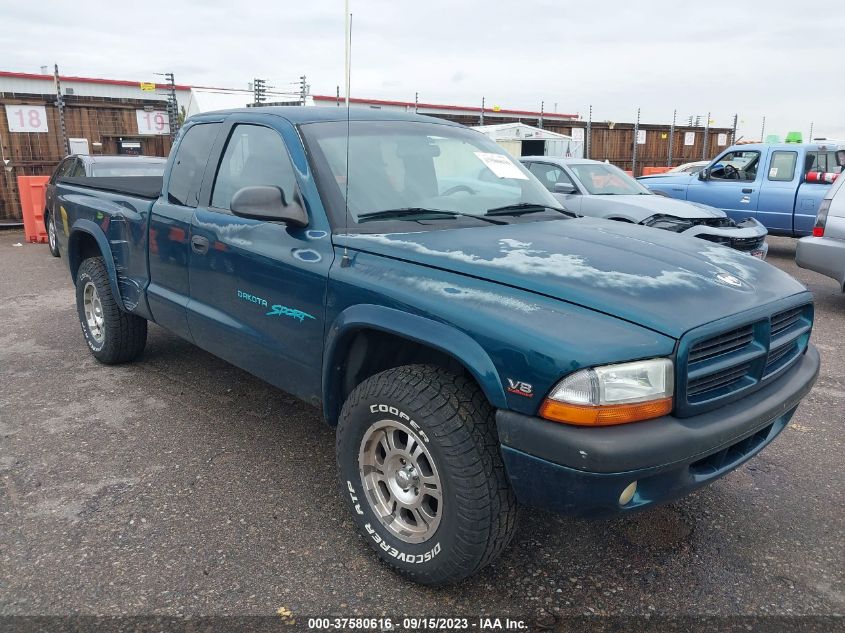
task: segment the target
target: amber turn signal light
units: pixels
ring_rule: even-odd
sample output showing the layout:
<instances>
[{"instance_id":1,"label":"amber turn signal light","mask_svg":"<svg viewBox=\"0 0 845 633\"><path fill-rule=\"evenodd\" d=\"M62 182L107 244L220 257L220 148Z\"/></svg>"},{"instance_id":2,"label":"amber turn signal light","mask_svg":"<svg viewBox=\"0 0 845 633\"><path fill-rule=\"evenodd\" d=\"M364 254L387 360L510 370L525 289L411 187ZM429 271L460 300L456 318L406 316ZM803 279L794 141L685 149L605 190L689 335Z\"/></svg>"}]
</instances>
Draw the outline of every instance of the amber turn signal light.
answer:
<instances>
[{"instance_id":1,"label":"amber turn signal light","mask_svg":"<svg viewBox=\"0 0 845 633\"><path fill-rule=\"evenodd\" d=\"M673 407L673 398L669 397L661 399L638 403L597 406L571 404L547 399L543 403L540 409L541 417L553 421L567 424L583 426L606 426L623 424L651 419L669 414Z\"/></svg>"}]
</instances>

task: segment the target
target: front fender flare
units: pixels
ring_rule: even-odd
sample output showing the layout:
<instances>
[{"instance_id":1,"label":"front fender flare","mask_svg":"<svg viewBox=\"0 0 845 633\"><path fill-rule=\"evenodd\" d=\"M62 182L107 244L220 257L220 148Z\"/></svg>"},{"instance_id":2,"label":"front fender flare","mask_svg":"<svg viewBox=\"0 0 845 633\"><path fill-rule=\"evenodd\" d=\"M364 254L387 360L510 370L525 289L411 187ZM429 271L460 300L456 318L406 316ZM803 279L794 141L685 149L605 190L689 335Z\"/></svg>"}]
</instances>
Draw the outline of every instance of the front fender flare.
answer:
<instances>
[{"instance_id":1,"label":"front fender flare","mask_svg":"<svg viewBox=\"0 0 845 633\"><path fill-rule=\"evenodd\" d=\"M81 258L78 245L81 236L86 234L93 237L104 260L109 279L110 288L115 299L121 309L125 309L119 289L117 277L117 272L107 237L99 225L90 220L84 219L77 219L72 226L68 239L68 262L74 283L76 282L77 272L81 263Z\"/></svg>"},{"instance_id":2,"label":"front fender flare","mask_svg":"<svg viewBox=\"0 0 845 633\"><path fill-rule=\"evenodd\" d=\"M346 309L338 315L327 334L322 368L322 384L324 416L328 423L334 425L342 407L334 377L337 356L345 352L344 346L355 332L364 329L378 330L408 339L435 349L452 357L464 366L477 381L491 405L498 408L507 408L506 398L499 374L490 358L481 345L465 333L449 325L420 316L391 308L372 304L359 304Z\"/></svg>"}]
</instances>

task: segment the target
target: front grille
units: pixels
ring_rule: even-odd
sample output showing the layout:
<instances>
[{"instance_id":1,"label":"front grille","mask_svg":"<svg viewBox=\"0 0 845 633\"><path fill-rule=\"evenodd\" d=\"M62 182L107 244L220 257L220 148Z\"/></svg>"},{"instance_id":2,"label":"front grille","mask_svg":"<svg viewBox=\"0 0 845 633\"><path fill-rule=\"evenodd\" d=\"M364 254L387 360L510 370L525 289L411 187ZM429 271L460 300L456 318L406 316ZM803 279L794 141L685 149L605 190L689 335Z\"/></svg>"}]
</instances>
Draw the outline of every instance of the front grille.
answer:
<instances>
[{"instance_id":1,"label":"front grille","mask_svg":"<svg viewBox=\"0 0 845 633\"><path fill-rule=\"evenodd\" d=\"M715 373L699 378L690 380L687 387L687 393L688 397L693 398L712 391L729 387L746 377L751 366L749 362L720 372Z\"/></svg>"},{"instance_id":2,"label":"front grille","mask_svg":"<svg viewBox=\"0 0 845 633\"><path fill-rule=\"evenodd\" d=\"M690 351L688 359L689 363L699 362L742 349L748 345L753 339L753 327L749 325L716 336L697 343Z\"/></svg>"},{"instance_id":3,"label":"front grille","mask_svg":"<svg viewBox=\"0 0 845 633\"><path fill-rule=\"evenodd\" d=\"M773 338L782 332L788 329L796 323L800 319L803 309L802 307L798 307L774 315L771 320L771 334Z\"/></svg>"},{"instance_id":4,"label":"front grille","mask_svg":"<svg viewBox=\"0 0 845 633\"><path fill-rule=\"evenodd\" d=\"M751 238L733 238L731 241L732 248L745 252L751 251L761 247L765 237L753 237Z\"/></svg>"},{"instance_id":5,"label":"front grille","mask_svg":"<svg viewBox=\"0 0 845 633\"><path fill-rule=\"evenodd\" d=\"M759 316L754 320L739 327L706 335L695 341L694 334L689 335L692 340L684 359L683 344L679 359L681 370L678 376L678 392L681 397L677 400L676 413L682 417L717 406L761 385L793 365L806 349L811 329L813 311L811 303L774 313L771 317Z\"/></svg>"}]
</instances>

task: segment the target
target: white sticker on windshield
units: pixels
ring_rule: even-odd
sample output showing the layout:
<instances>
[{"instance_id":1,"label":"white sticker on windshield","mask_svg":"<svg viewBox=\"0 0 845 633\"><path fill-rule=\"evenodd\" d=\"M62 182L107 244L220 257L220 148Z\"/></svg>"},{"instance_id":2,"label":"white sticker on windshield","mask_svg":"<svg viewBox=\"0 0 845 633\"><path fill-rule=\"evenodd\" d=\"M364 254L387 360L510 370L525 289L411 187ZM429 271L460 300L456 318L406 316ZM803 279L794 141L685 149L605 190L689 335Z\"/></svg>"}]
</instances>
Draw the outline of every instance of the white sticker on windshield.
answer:
<instances>
[{"instance_id":1,"label":"white sticker on windshield","mask_svg":"<svg viewBox=\"0 0 845 633\"><path fill-rule=\"evenodd\" d=\"M501 154L482 152L474 152L477 157L483 162L485 166L493 172L498 178L521 179L528 180L528 178L509 158Z\"/></svg>"},{"instance_id":2,"label":"white sticker on windshield","mask_svg":"<svg viewBox=\"0 0 845 633\"><path fill-rule=\"evenodd\" d=\"M772 179L777 177L778 172L778 168L776 167L771 167L769 173L769 178Z\"/></svg>"}]
</instances>

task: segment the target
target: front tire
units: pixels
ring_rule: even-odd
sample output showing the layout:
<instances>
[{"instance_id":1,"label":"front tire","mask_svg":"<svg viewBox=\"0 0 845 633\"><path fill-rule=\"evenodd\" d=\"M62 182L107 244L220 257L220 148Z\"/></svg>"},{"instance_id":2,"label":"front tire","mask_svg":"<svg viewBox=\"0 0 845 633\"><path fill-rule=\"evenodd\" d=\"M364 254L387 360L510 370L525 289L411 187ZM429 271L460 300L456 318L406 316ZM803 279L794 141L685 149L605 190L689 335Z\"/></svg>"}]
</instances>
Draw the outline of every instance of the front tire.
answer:
<instances>
[{"instance_id":1,"label":"front tire","mask_svg":"<svg viewBox=\"0 0 845 633\"><path fill-rule=\"evenodd\" d=\"M57 230L54 214L47 214L47 223L48 243L49 251L53 257L60 257L60 253L58 245Z\"/></svg>"},{"instance_id":2,"label":"front tire","mask_svg":"<svg viewBox=\"0 0 845 633\"><path fill-rule=\"evenodd\" d=\"M516 525L517 505L502 464L492 408L474 381L434 366L413 365L387 370L362 382L343 405L337 430L337 451L341 488L359 531L384 562L413 580L430 585L450 584L472 575L499 556L511 539Z\"/></svg>"},{"instance_id":3,"label":"front tire","mask_svg":"<svg viewBox=\"0 0 845 633\"><path fill-rule=\"evenodd\" d=\"M105 364L116 364L131 361L138 357L145 347L147 332L147 321L140 317L127 313L120 308L112 293L106 266L102 257L94 257L83 261L77 273L76 288L77 310L85 340L95 358Z\"/></svg>"}]
</instances>

